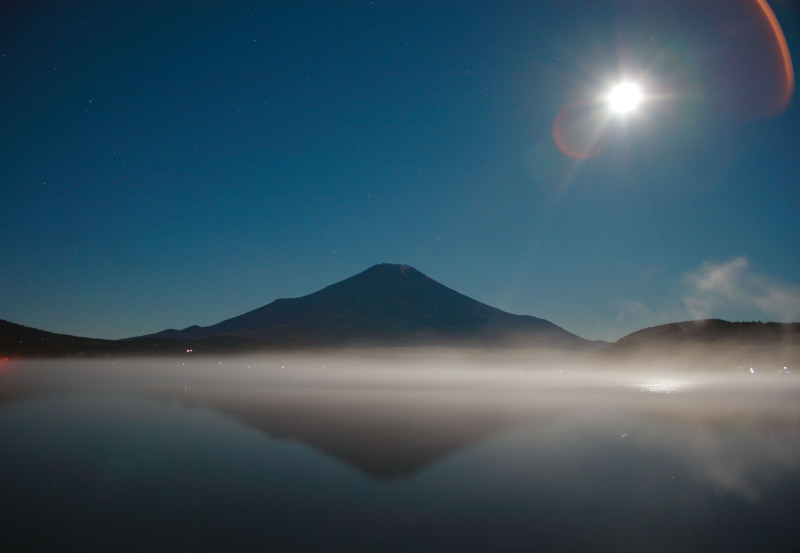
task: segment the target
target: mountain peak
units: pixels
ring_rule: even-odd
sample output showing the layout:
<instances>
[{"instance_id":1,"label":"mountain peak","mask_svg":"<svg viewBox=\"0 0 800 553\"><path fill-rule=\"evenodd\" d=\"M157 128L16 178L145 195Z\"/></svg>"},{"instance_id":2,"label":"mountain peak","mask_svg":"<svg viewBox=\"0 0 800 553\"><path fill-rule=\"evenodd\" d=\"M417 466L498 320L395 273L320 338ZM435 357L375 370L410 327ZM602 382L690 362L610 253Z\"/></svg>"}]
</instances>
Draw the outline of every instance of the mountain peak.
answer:
<instances>
[{"instance_id":1,"label":"mountain peak","mask_svg":"<svg viewBox=\"0 0 800 553\"><path fill-rule=\"evenodd\" d=\"M383 274L398 273L406 275L409 274L422 274L421 272L407 264L381 263L372 266L359 274Z\"/></svg>"},{"instance_id":2,"label":"mountain peak","mask_svg":"<svg viewBox=\"0 0 800 553\"><path fill-rule=\"evenodd\" d=\"M484 304L448 288L407 264L380 263L372 266L362 272L303 297L277 300L267 305L208 327L192 327L183 331L157 334L163 338L203 338L215 336L234 336L262 341L275 345L342 345L479 344L505 344L544 345L550 347L583 347L586 341L545 320L529 316L514 315Z\"/></svg>"}]
</instances>

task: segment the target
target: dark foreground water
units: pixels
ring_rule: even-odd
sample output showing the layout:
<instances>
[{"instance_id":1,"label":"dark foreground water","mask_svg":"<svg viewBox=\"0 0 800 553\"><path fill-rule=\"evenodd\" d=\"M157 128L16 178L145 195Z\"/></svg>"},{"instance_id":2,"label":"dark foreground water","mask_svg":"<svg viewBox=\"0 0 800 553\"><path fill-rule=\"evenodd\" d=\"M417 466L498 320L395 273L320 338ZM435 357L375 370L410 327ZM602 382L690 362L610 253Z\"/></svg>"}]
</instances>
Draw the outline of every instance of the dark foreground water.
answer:
<instances>
[{"instance_id":1,"label":"dark foreground water","mask_svg":"<svg viewBox=\"0 0 800 553\"><path fill-rule=\"evenodd\" d=\"M280 367L279 361L210 363L196 365L131 363L4 363L0 369L0 551L459 551L563 551L752 552L800 550L800 388L794 375L729 375L711 378L628 375L594 376L588 371L529 373L444 370L418 360L406 367L331 366L293 360L294 366Z\"/></svg>"}]
</instances>

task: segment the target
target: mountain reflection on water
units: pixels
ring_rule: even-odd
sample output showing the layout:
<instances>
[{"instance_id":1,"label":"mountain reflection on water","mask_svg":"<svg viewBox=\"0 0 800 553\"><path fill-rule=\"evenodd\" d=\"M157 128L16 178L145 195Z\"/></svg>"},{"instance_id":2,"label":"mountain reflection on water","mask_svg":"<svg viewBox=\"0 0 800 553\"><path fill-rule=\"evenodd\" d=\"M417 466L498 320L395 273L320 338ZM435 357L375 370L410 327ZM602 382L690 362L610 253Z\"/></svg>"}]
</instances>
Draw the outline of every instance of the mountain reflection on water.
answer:
<instances>
[{"instance_id":1,"label":"mountain reflection on water","mask_svg":"<svg viewBox=\"0 0 800 553\"><path fill-rule=\"evenodd\" d=\"M282 368L279 361L207 363L35 362L7 364L0 369L0 549L7 551L83 550L252 551L795 551L800 544L795 512L800 493L800 386L793 375L755 377L737 374L710 376L591 372L589 368L567 372L480 371L461 361L398 360L389 367L370 361L341 360L323 367L315 360L294 360Z\"/></svg>"}]
</instances>

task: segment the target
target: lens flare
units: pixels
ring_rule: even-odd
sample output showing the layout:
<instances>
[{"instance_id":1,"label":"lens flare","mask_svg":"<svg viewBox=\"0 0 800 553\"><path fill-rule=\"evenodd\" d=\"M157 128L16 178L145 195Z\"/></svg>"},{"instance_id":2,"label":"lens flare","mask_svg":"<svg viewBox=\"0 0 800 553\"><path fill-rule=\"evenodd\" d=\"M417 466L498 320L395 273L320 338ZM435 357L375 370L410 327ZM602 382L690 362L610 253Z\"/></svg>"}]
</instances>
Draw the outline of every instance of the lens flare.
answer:
<instances>
[{"instance_id":1,"label":"lens flare","mask_svg":"<svg viewBox=\"0 0 800 553\"><path fill-rule=\"evenodd\" d=\"M778 107L779 111L783 111L789 103L793 93L794 87L794 72L787 42L776 16L765 0L754 0L766 19L770 27L779 50L784 74L784 80L781 98Z\"/></svg>"},{"instance_id":2,"label":"lens flare","mask_svg":"<svg viewBox=\"0 0 800 553\"><path fill-rule=\"evenodd\" d=\"M739 0L723 3L715 3L710 5L705 47L709 54L706 68L707 92L709 100L721 108L722 113L735 119L747 121L775 117L782 113L790 104L794 89L794 71L787 41L775 14L765 0Z\"/></svg>"},{"instance_id":3,"label":"lens flare","mask_svg":"<svg viewBox=\"0 0 800 553\"><path fill-rule=\"evenodd\" d=\"M575 159L584 160L591 158L603 151L608 141L608 132L607 117L596 103L572 103L564 106L555 117L552 127L552 134L556 145L564 154Z\"/></svg>"}]
</instances>

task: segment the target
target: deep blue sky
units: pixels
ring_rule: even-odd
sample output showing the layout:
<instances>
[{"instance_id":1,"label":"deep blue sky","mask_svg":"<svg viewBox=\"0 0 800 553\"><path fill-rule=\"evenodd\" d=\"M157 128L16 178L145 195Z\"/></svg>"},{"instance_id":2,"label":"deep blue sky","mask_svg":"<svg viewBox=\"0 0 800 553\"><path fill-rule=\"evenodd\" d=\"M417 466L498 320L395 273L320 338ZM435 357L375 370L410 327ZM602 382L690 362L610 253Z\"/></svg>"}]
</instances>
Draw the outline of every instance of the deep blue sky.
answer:
<instances>
[{"instance_id":1,"label":"deep blue sky","mask_svg":"<svg viewBox=\"0 0 800 553\"><path fill-rule=\"evenodd\" d=\"M645 326L699 317L757 320L800 320L800 108L796 95L785 105L786 75L775 37L754 0L645 2L595 0L448 2L244 2L230 1L3 2L0 6L0 258L0 318L48 330L87 336L117 338L223 320L280 298L305 295L381 262L408 263L451 288L509 312L541 316L585 337L614 339ZM586 106L605 117L606 147L587 160L566 156L553 141L553 120L565 105ZM613 117L596 100L622 75L642 81L647 99L627 118ZM796 1L771 1L795 61L800 57L800 15ZM579 117L573 136L583 133Z\"/></svg>"}]
</instances>

